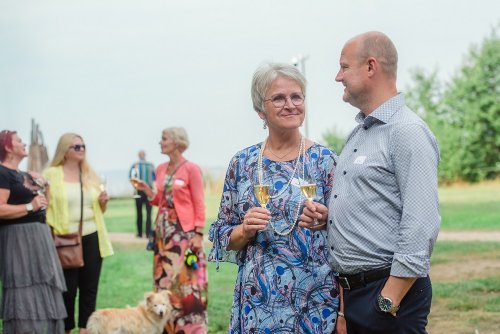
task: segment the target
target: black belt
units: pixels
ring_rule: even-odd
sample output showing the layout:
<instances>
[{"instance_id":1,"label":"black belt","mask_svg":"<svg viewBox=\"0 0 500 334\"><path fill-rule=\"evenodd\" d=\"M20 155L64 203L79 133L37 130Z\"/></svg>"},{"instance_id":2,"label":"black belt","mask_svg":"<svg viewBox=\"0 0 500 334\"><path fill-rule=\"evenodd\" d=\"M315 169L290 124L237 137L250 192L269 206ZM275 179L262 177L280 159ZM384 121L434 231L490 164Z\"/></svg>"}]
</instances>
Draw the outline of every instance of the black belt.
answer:
<instances>
[{"instance_id":1,"label":"black belt","mask_svg":"<svg viewBox=\"0 0 500 334\"><path fill-rule=\"evenodd\" d=\"M387 277L390 275L391 267L385 267L387 268L377 269L373 270L350 275L339 274L338 281L343 288L347 290L351 290L356 288L363 287L367 284Z\"/></svg>"}]
</instances>

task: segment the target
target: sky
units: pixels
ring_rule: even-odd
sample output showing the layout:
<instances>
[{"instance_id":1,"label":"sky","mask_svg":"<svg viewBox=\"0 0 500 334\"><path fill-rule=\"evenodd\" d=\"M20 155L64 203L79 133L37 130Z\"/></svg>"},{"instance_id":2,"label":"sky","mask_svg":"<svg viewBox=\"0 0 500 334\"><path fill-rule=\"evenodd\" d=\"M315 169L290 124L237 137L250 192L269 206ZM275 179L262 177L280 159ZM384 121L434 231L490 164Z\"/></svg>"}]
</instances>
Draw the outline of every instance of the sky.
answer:
<instances>
[{"instance_id":1,"label":"sky","mask_svg":"<svg viewBox=\"0 0 500 334\"><path fill-rule=\"evenodd\" d=\"M157 164L168 159L160 154L158 142L163 128L182 125L187 130L191 144L185 156L205 168L224 169L236 151L265 139L267 133L252 106L250 95L251 78L257 67L265 62L290 62L294 56L307 55L303 69L308 80L307 103L308 137L322 143L322 135L331 128L346 134L354 125L355 109L342 101L342 85L334 81L341 49L346 41L357 34L372 30L382 31L392 39L399 53L398 89L403 92L411 85L411 71L419 67L428 72L438 69L441 80L448 80L461 65L471 45L478 45L500 22L500 0L423 0L408 2L397 0L304 1L292 0L187 0L183 1L157 0L87 0L83 1L51 0L41 1L1 0L0 7L0 128L14 130L28 143L32 117L39 124L51 158L60 135L66 132L76 132L85 138L89 162L98 172L128 168L136 159L138 150L145 149L148 159Z\"/></svg>"}]
</instances>

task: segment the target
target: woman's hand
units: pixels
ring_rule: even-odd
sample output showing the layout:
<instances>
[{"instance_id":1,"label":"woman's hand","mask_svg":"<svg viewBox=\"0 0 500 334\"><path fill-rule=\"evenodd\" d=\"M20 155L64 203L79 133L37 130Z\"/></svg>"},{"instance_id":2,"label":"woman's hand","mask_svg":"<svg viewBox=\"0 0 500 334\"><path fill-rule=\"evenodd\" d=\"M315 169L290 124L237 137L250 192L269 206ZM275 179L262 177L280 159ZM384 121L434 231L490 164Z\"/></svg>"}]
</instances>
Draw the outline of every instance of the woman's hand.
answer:
<instances>
[{"instance_id":1,"label":"woman's hand","mask_svg":"<svg viewBox=\"0 0 500 334\"><path fill-rule=\"evenodd\" d=\"M154 197L154 193L150 186L144 182L145 181L139 179L135 179L135 188L139 191L141 191L145 193L148 198L152 198Z\"/></svg>"},{"instance_id":2,"label":"woman's hand","mask_svg":"<svg viewBox=\"0 0 500 334\"><path fill-rule=\"evenodd\" d=\"M325 228L328 215L328 208L324 205L320 203L311 201L305 201L303 212L300 218L299 226L310 229L314 231L319 230Z\"/></svg>"},{"instance_id":3,"label":"woman's hand","mask_svg":"<svg viewBox=\"0 0 500 334\"><path fill-rule=\"evenodd\" d=\"M247 212L244 217L242 225L242 234L244 239L249 240L253 238L257 232L262 230L266 228L269 222L271 217L270 212L268 209L260 207L251 207Z\"/></svg>"},{"instance_id":4,"label":"woman's hand","mask_svg":"<svg viewBox=\"0 0 500 334\"><path fill-rule=\"evenodd\" d=\"M99 194L98 201L102 211L104 212L105 211L107 206L107 202L109 201L109 195L108 197L107 192L104 191Z\"/></svg>"},{"instance_id":5,"label":"woman's hand","mask_svg":"<svg viewBox=\"0 0 500 334\"><path fill-rule=\"evenodd\" d=\"M34 213L35 212L41 210L45 210L47 207L48 202L47 201L46 197L43 195L41 194L34 197L31 203L33 208Z\"/></svg>"},{"instance_id":6,"label":"woman's hand","mask_svg":"<svg viewBox=\"0 0 500 334\"><path fill-rule=\"evenodd\" d=\"M189 248L195 253L197 253L203 249L202 244L203 246L203 235L196 233L189 241Z\"/></svg>"},{"instance_id":7,"label":"woman's hand","mask_svg":"<svg viewBox=\"0 0 500 334\"><path fill-rule=\"evenodd\" d=\"M345 317L339 315L337 318L335 329L335 333L338 334L347 334L347 326Z\"/></svg>"},{"instance_id":8,"label":"woman's hand","mask_svg":"<svg viewBox=\"0 0 500 334\"><path fill-rule=\"evenodd\" d=\"M243 219L242 223L235 228L231 232L228 250L240 250L247 246L249 240L255 237L256 233L266 228L269 221L271 217L270 211L265 208L259 207L253 207L248 210Z\"/></svg>"}]
</instances>

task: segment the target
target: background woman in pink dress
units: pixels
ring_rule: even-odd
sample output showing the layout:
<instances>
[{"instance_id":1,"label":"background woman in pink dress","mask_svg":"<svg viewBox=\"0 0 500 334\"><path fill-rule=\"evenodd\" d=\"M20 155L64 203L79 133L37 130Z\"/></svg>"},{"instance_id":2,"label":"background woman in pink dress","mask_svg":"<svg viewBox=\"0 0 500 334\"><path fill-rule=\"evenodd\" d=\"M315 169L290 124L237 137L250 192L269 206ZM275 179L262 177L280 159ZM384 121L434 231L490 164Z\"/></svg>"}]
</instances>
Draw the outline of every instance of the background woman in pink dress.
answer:
<instances>
[{"instance_id":1,"label":"background woman in pink dress","mask_svg":"<svg viewBox=\"0 0 500 334\"><path fill-rule=\"evenodd\" d=\"M207 333L207 296L208 288L205 257L203 249L203 231L205 223L205 211L203 185L201 170L197 165L185 159L182 155L189 145L187 134L183 128L172 127L163 130L160 144L162 153L169 156L169 161L158 166L157 171L156 192L142 181L137 182L136 188L146 194L153 204L159 207L158 213L155 224L155 238L153 276L155 290L169 290L172 294L172 303L178 310L174 320L166 324L165 333ZM197 256L198 260L194 266L186 264L186 253L189 249Z\"/></svg>"}]
</instances>

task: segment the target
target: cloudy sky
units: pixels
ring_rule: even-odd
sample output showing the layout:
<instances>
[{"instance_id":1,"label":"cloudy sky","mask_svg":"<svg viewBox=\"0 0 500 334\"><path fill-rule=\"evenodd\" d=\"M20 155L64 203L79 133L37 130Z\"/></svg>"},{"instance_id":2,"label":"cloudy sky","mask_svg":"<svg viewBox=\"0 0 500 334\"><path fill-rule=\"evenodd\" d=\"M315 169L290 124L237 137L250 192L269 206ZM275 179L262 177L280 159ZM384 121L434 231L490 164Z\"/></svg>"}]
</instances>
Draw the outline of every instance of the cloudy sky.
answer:
<instances>
[{"instance_id":1,"label":"cloudy sky","mask_svg":"<svg viewBox=\"0 0 500 334\"><path fill-rule=\"evenodd\" d=\"M398 88L403 91L410 85L410 71L418 67L428 70L438 69L442 79L447 79L460 65L470 46L481 42L500 21L500 0L424 0L409 2L393 0L308 1L286 0L177 0L87 0L83 1L51 0L44 1L2 0L0 4L0 128L15 130L27 141L32 117L39 123L51 156L60 134L68 131L80 133L86 141L90 162L99 171L128 168L141 148L147 151L149 159L156 163L166 160L159 153L158 142L162 129L169 126L184 126L188 131L192 144L186 153L187 157L205 167L225 167L233 154L241 148L263 140L267 135L251 106L250 83L254 70L265 61L288 62L296 55L306 55L305 70L309 83L307 96L309 136L320 142L323 133L334 126L345 133L354 126L355 109L341 101L342 87L334 79L342 46L346 40L359 33L371 30L383 31L392 38L400 54Z\"/></svg>"}]
</instances>

